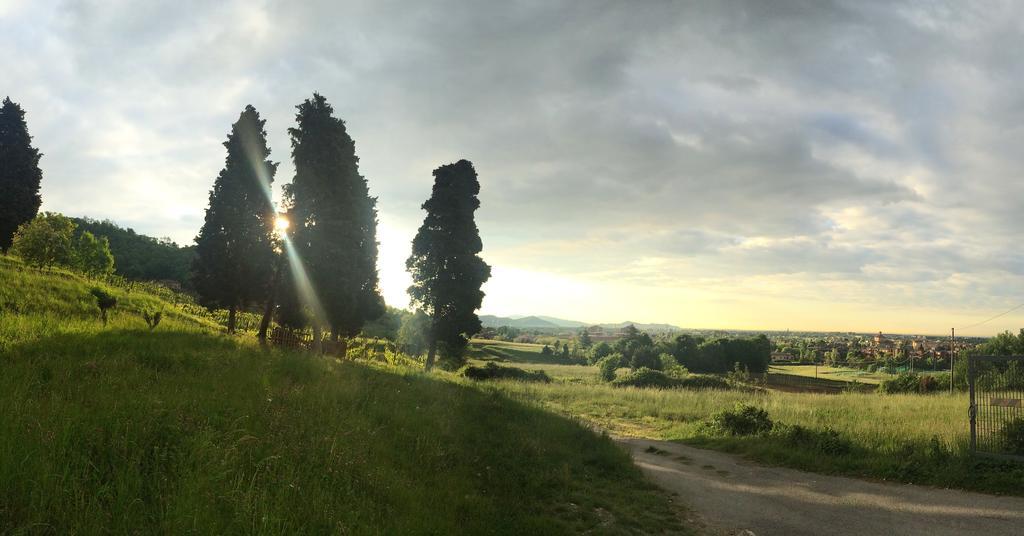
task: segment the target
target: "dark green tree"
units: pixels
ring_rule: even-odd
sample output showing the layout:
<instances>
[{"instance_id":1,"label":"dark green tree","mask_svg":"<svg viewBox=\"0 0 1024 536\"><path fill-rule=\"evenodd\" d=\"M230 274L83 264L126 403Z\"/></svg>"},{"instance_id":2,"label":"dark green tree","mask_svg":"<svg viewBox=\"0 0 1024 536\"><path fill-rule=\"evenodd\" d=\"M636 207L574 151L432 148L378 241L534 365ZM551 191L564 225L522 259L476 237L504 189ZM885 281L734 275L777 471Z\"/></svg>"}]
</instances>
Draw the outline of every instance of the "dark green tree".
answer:
<instances>
[{"instance_id":1,"label":"dark green tree","mask_svg":"<svg viewBox=\"0 0 1024 536\"><path fill-rule=\"evenodd\" d=\"M208 307L228 308L228 332L234 332L236 311L265 297L274 262L272 235L274 218L274 209L269 194L277 164L270 161L264 124L257 111L250 105L244 109L224 144L227 150L225 166L216 179L210 195L204 223L196 239L196 257L193 263L193 283L202 303Z\"/></svg>"},{"instance_id":2,"label":"dark green tree","mask_svg":"<svg viewBox=\"0 0 1024 536\"><path fill-rule=\"evenodd\" d=\"M366 179L360 174L354 143L341 119L333 117L333 108L322 95L316 94L297 106L296 127L289 129L296 176L285 192L294 229L293 240L295 250L303 263L326 318L313 318L313 326L316 338L323 327L328 327L334 340L356 336L367 321L380 317L386 309L378 288L376 227L377 223L376 198L370 197ZM298 305L299 301L283 297L281 307ZM284 311L284 316L295 318L294 312Z\"/></svg>"},{"instance_id":3,"label":"dark green tree","mask_svg":"<svg viewBox=\"0 0 1024 536\"><path fill-rule=\"evenodd\" d=\"M588 349L592 346L593 342L586 327L581 328L580 334L578 338L580 347L584 349Z\"/></svg>"},{"instance_id":4,"label":"dark green tree","mask_svg":"<svg viewBox=\"0 0 1024 536\"><path fill-rule=\"evenodd\" d=\"M195 257L195 246L180 247L168 238L156 238L136 233L133 229L123 228L108 220L99 221L86 218L72 218L77 225L76 234L80 236L86 232L92 233L95 237L108 239L111 252L116 260L115 273L134 280L155 280L165 282L175 282L183 288L191 289L191 266Z\"/></svg>"},{"instance_id":5,"label":"dark green tree","mask_svg":"<svg viewBox=\"0 0 1024 536\"><path fill-rule=\"evenodd\" d=\"M42 154L30 144L32 139L28 132L24 110L8 98L4 99L0 109L0 251L6 253L12 243L13 237L19 226L33 219L36 215L41 204L40 189L42 174L38 164Z\"/></svg>"},{"instance_id":6,"label":"dark green tree","mask_svg":"<svg viewBox=\"0 0 1024 536\"><path fill-rule=\"evenodd\" d=\"M414 303L419 304L431 317L430 341L426 366L428 371L434 364L439 344L448 361L460 362L468 340L467 336L477 333L482 327L476 311L481 305L484 295L480 286L490 278L490 267L479 257L483 245L473 215L480 203L477 197L480 187L475 170L469 161L461 160L455 163L442 166L434 170L434 183L431 197L422 205L427 214L412 244L412 253L406 263L413 280L409 293Z\"/></svg>"}]
</instances>

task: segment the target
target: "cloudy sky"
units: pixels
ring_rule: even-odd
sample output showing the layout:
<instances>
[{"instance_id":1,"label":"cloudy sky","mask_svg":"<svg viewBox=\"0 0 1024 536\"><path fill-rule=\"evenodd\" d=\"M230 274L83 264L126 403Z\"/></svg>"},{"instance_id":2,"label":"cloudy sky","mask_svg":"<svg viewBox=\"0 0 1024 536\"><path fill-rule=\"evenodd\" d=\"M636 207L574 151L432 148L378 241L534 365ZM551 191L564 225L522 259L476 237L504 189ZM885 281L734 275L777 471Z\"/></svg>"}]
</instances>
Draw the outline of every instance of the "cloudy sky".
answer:
<instances>
[{"instance_id":1,"label":"cloudy sky","mask_svg":"<svg viewBox=\"0 0 1024 536\"><path fill-rule=\"evenodd\" d=\"M117 221L145 233L189 243L201 224L209 188L224 161L223 139L244 105L253 104L266 118L273 159L280 161L277 188L293 175L286 129L294 123L294 106L318 90L347 123L373 194L379 197L382 287L389 304L406 306L404 263L436 166L463 158L474 161L483 183L478 221L493 274L483 311L495 314L545 314L589 321L671 322L682 326L949 333L1024 302L1024 180L1024 61L1023 11L1014 3L822 1L503 1L499 2L93 1L0 0L0 91L25 106L36 144L44 154L44 209ZM964 332L982 334L1024 326L1024 309Z\"/></svg>"}]
</instances>

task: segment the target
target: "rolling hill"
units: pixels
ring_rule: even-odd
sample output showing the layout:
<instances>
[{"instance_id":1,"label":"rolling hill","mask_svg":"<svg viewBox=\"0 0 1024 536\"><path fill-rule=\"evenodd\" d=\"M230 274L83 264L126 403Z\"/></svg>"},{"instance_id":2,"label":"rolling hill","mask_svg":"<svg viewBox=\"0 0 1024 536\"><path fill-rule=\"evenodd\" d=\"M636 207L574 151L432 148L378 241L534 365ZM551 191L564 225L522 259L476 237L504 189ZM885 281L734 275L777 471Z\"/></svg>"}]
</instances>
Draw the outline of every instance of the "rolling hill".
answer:
<instances>
[{"instance_id":1,"label":"rolling hill","mask_svg":"<svg viewBox=\"0 0 1024 536\"><path fill-rule=\"evenodd\" d=\"M224 534L641 534L686 532L668 497L645 481L624 450L573 420L544 411L539 406L462 383L453 375L350 360L329 359L298 351L261 348L250 336L225 336L214 322L193 316L140 286L131 291L108 287L118 301L104 327L89 289L104 285L71 272L28 268L15 258L0 256L0 473L0 534L199 533ZM151 331L140 315L161 309L164 320Z\"/></svg>"},{"instance_id":2,"label":"rolling hill","mask_svg":"<svg viewBox=\"0 0 1024 536\"><path fill-rule=\"evenodd\" d=\"M544 330L567 329L576 329L584 327L597 326L607 329L621 329L631 324L642 331L678 331L683 328L668 324L658 324L654 323L648 324L628 321L615 323L606 323L590 324L578 321L562 319L554 317L535 315L520 317L503 317L491 315L480 315L481 322L484 327L495 328L506 326L521 329L539 329Z\"/></svg>"}]
</instances>

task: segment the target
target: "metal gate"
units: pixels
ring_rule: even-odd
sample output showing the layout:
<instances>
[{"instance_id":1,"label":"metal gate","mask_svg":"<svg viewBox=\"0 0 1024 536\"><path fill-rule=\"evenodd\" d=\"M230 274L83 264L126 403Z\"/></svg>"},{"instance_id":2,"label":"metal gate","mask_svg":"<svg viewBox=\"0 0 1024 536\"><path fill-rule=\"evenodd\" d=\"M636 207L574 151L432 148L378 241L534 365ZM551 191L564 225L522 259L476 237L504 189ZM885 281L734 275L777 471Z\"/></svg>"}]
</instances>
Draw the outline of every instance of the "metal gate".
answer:
<instances>
[{"instance_id":1,"label":"metal gate","mask_svg":"<svg viewBox=\"0 0 1024 536\"><path fill-rule=\"evenodd\" d=\"M1024 460L1024 356L968 356L968 378L970 398L970 433L971 449L976 453Z\"/></svg>"}]
</instances>

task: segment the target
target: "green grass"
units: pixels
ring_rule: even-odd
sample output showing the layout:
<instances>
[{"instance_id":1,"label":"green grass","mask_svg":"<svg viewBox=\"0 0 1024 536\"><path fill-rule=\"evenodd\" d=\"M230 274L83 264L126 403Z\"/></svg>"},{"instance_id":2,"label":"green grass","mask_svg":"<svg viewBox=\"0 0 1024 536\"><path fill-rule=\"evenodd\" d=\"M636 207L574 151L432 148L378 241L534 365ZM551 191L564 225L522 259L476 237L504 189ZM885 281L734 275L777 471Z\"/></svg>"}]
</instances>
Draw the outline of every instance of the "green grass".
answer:
<instances>
[{"instance_id":1,"label":"green grass","mask_svg":"<svg viewBox=\"0 0 1024 536\"><path fill-rule=\"evenodd\" d=\"M885 395L871 393L810 394L773 391L703 391L615 388L606 384L559 382L548 384L527 384L505 381L481 386L521 400L530 401L557 413L589 421L615 434L681 441L700 446L742 454L758 461L829 474L838 474L1009 494L1024 495L1024 465L971 459L967 446L967 399L965 394ZM784 425L799 425L815 431L834 430L853 447L846 453L831 453L795 444L778 435L739 437L711 436L700 424L715 413L733 408L739 402L765 408L773 420Z\"/></svg>"},{"instance_id":2,"label":"green grass","mask_svg":"<svg viewBox=\"0 0 1024 536\"><path fill-rule=\"evenodd\" d=\"M597 367L581 364L567 364L563 358L553 355L545 356L542 352L543 344L518 343L483 339L472 339L467 356L469 363L475 365L485 364L489 362L508 364L530 370L538 370L543 371L553 378L563 382L582 383L596 383L600 381Z\"/></svg>"},{"instance_id":3,"label":"green grass","mask_svg":"<svg viewBox=\"0 0 1024 536\"><path fill-rule=\"evenodd\" d=\"M847 382L856 381L862 383L879 384L885 380L894 378L897 376L881 371L871 372L854 368L806 365L771 365L769 372L775 374L784 374L808 377L821 379ZM922 374L941 374L943 371L918 371Z\"/></svg>"},{"instance_id":4,"label":"green grass","mask_svg":"<svg viewBox=\"0 0 1024 536\"><path fill-rule=\"evenodd\" d=\"M0 507L0 533L168 533L261 534L300 533L563 534L585 532L616 534L685 532L678 507L643 478L624 450L574 420L494 392L470 387L445 375L322 359L305 354L261 348L248 338L223 336L210 322L181 313L152 295L114 291L120 302L104 329L87 291L94 283L67 272L41 273L8 258L0 260ZM166 321L151 333L138 315L143 308L165 306Z\"/></svg>"},{"instance_id":5,"label":"green grass","mask_svg":"<svg viewBox=\"0 0 1024 536\"><path fill-rule=\"evenodd\" d=\"M877 384L894 376L883 372L870 372L851 368L807 365L773 365L768 369L771 374L784 374L828 380L842 381L844 382L855 381L863 383Z\"/></svg>"}]
</instances>

